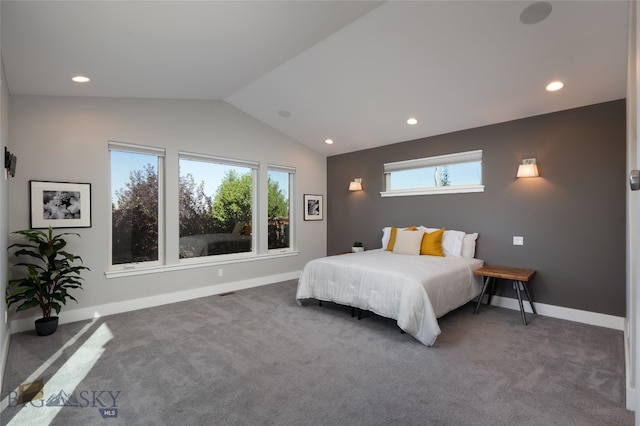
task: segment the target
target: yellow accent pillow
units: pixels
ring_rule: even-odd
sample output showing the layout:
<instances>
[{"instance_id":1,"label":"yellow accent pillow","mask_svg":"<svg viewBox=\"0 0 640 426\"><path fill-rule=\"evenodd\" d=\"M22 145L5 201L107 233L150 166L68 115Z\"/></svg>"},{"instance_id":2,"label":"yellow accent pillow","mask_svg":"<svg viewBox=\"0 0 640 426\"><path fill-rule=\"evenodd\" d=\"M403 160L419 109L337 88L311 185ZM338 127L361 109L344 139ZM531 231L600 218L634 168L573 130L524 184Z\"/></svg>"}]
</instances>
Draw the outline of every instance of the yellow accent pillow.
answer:
<instances>
[{"instance_id":1,"label":"yellow accent pillow","mask_svg":"<svg viewBox=\"0 0 640 426\"><path fill-rule=\"evenodd\" d=\"M397 233L397 228L393 227L391 227L389 241L386 248L386 251L393 251L394 246L395 244ZM404 229L405 230L412 231L416 231L418 230L416 226L412 226Z\"/></svg>"},{"instance_id":2,"label":"yellow accent pillow","mask_svg":"<svg viewBox=\"0 0 640 426\"><path fill-rule=\"evenodd\" d=\"M386 249L386 251L393 251L393 246L394 248L396 238L397 230L395 227L391 227L389 240Z\"/></svg>"},{"instance_id":3,"label":"yellow accent pillow","mask_svg":"<svg viewBox=\"0 0 640 426\"><path fill-rule=\"evenodd\" d=\"M442 240L444 233L445 229L442 228L431 233L425 232L423 236L421 244L420 255L444 256L442 246Z\"/></svg>"}]
</instances>

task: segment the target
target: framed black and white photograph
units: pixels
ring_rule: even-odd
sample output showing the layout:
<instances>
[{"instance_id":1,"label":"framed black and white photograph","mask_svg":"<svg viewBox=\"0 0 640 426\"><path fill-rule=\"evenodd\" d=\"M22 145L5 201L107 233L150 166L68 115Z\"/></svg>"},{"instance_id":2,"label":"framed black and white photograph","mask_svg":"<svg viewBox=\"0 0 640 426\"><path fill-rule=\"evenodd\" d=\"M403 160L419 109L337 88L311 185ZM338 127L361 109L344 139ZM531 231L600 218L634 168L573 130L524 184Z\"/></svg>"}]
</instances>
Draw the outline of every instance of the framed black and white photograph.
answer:
<instances>
[{"instance_id":1,"label":"framed black and white photograph","mask_svg":"<svg viewBox=\"0 0 640 426\"><path fill-rule=\"evenodd\" d=\"M323 199L322 195L304 194L304 221L313 220L323 220Z\"/></svg>"},{"instance_id":2,"label":"framed black and white photograph","mask_svg":"<svg viewBox=\"0 0 640 426\"><path fill-rule=\"evenodd\" d=\"M30 185L30 206L31 228L68 228L91 227L91 183L77 183L42 181L31 180Z\"/></svg>"}]
</instances>

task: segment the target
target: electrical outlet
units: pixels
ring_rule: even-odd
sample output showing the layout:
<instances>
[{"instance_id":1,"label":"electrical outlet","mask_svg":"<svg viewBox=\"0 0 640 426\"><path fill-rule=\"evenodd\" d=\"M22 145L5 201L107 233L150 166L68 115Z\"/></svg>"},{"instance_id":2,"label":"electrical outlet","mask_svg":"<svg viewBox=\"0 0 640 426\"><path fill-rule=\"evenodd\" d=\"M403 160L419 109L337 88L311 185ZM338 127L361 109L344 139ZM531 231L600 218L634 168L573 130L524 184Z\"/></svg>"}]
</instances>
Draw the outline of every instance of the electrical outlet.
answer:
<instances>
[{"instance_id":1,"label":"electrical outlet","mask_svg":"<svg viewBox=\"0 0 640 426\"><path fill-rule=\"evenodd\" d=\"M223 276L223 269L221 268L219 269L218 270L218 276L221 277Z\"/></svg>"},{"instance_id":2,"label":"electrical outlet","mask_svg":"<svg viewBox=\"0 0 640 426\"><path fill-rule=\"evenodd\" d=\"M518 245L522 246L524 243L524 238L521 236L513 236L513 245Z\"/></svg>"}]
</instances>

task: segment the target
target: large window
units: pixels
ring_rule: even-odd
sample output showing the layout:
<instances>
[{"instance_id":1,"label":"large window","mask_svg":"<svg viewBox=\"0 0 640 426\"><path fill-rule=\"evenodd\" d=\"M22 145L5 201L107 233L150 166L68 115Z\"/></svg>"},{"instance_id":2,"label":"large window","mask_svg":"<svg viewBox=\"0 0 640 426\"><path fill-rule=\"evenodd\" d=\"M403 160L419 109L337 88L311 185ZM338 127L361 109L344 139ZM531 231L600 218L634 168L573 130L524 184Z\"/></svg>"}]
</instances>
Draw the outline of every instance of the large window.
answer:
<instances>
[{"instance_id":1,"label":"large window","mask_svg":"<svg viewBox=\"0 0 640 426\"><path fill-rule=\"evenodd\" d=\"M291 248L290 206L292 205L291 196L291 187L295 173L295 169L287 167L270 165L268 171L268 250L283 250Z\"/></svg>"},{"instance_id":2,"label":"large window","mask_svg":"<svg viewBox=\"0 0 640 426\"><path fill-rule=\"evenodd\" d=\"M384 164L385 191L380 194L385 197L392 196L418 195L438 193L480 192L484 190L482 183L482 150L473 151L430 157L403 161Z\"/></svg>"},{"instance_id":3,"label":"large window","mask_svg":"<svg viewBox=\"0 0 640 426\"><path fill-rule=\"evenodd\" d=\"M171 171L176 164L178 174L171 177L168 184L165 180L165 149L109 141L111 195L110 276L141 274L162 269L189 268L223 262L243 262L263 256L288 255L294 254L294 228L291 223L296 168L270 164L261 168L259 162L219 157L199 153L177 152L177 163L170 162L167 166ZM168 185L167 193L177 193L177 201L164 201L164 185ZM165 233L171 237L165 239Z\"/></svg>"},{"instance_id":4,"label":"large window","mask_svg":"<svg viewBox=\"0 0 640 426\"><path fill-rule=\"evenodd\" d=\"M222 158L190 153L179 153L179 255L180 259L248 252L253 252L253 219L255 215L256 174L259 164L255 162Z\"/></svg>"},{"instance_id":5,"label":"large window","mask_svg":"<svg viewBox=\"0 0 640 426\"><path fill-rule=\"evenodd\" d=\"M122 265L140 263L163 263L162 207L162 186L164 150L109 141L111 188L111 265Z\"/></svg>"}]
</instances>

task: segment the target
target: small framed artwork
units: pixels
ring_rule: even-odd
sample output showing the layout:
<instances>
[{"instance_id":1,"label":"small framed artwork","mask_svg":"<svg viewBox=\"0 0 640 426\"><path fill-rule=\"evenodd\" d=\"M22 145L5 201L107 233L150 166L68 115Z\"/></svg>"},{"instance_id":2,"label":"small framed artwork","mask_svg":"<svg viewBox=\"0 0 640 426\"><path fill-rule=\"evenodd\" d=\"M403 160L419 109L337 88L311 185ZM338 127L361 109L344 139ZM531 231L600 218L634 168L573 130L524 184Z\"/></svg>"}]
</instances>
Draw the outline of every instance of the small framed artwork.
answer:
<instances>
[{"instance_id":1,"label":"small framed artwork","mask_svg":"<svg viewBox=\"0 0 640 426\"><path fill-rule=\"evenodd\" d=\"M30 180L30 208L31 228L68 228L91 227L91 183L77 183L42 181Z\"/></svg>"},{"instance_id":2,"label":"small framed artwork","mask_svg":"<svg viewBox=\"0 0 640 426\"><path fill-rule=\"evenodd\" d=\"M317 220L323 220L323 196L321 195L304 194L304 221Z\"/></svg>"}]
</instances>

